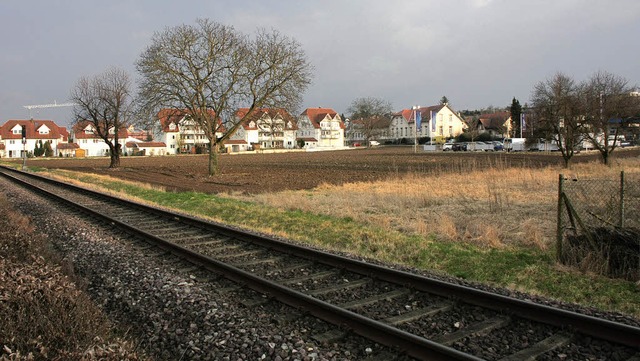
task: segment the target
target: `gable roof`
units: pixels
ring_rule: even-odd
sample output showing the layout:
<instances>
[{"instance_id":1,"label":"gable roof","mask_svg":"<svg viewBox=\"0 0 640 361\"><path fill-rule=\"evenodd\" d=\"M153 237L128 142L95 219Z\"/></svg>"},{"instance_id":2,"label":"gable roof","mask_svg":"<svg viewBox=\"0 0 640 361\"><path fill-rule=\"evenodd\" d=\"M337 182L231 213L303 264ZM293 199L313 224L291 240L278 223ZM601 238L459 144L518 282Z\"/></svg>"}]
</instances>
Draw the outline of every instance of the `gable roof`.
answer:
<instances>
[{"instance_id":1,"label":"gable roof","mask_svg":"<svg viewBox=\"0 0 640 361\"><path fill-rule=\"evenodd\" d=\"M237 119L241 119L245 116L245 119L242 124L244 128L248 130L253 129L257 129L257 124L254 125L254 127L250 127L251 120L257 123L257 121L265 116L266 116L272 119L279 117L285 121L285 129L289 130L293 130L297 129L297 123L294 117L288 112L282 108L256 108L248 115L249 108L239 108L235 114ZM291 123L291 128L286 126Z\"/></svg>"},{"instance_id":2,"label":"gable roof","mask_svg":"<svg viewBox=\"0 0 640 361\"><path fill-rule=\"evenodd\" d=\"M391 123L391 119L385 115L381 117L377 117L364 119L359 119L351 120L351 123L355 126L360 127L364 127L365 125L370 128L377 129L385 129L389 127Z\"/></svg>"},{"instance_id":3,"label":"gable roof","mask_svg":"<svg viewBox=\"0 0 640 361\"><path fill-rule=\"evenodd\" d=\"M160 122L161 128L163 132L179 132L179 122L187 116L192 114L192 112L186 109L163 108L158 112L157 116ZM207 112L212 118L217 117L215 113L212 109L208 109ZM171 131L170 126L172 123L175 124L175 129ZM221 120L219 118L217 123L221 124Z\"/></svg>"},{"instance_id":4,"label":"gable roof","mask_svg":"<svg viewBox=\"0 0 640 361\"><path fill-rule=\"evenodd\" d=\"M307 108L300 116L305 116L310 120L312 125L316 128L320 128L320 122L328 116L332 119L339 118L340 120L340 128L345 129L344 121L340 117L335 110L329 108L325 108L320 107L316 108Z\"/></svg>"},{"instance_id":5,"label":"gable roof","mask_svg":"<svg viewBox=\"0 0 640 361\"><path fill-rule=\"evenodd\" d=\"M444 108L449 106L445 104L440 104L426 107L420 107L419 109L421 116L422 120L427 120L431 119L432 112L438 112ZM404 109L399 112L392 114L395 116L401 116L409 123L413 123L415 119L414 109Z\"/></svg>"},{"instance_id":6,"label":"gable roof","mask_svg":"<svg viewBox=\"0 0 640 361\"><path fill-rule=\"evenodd\" d=\"M510 112L494 112L496 113L482 114L479 117L479 121L485 129L499 129L506 126L504 125L510 117Z\"/></svg>"},{"instance_id":7,"label":"gable roof","mask_svg":"<svg viewBox=\"0 0 640 361\"><path fill-rule=\"evenodd\" d=\"M68 140L68 133L65 127L59 127L53 120L38 120L32 119L30 120L9 120L0 127L0 136L4 139L22 139L22 134L14 134L13 129L17 126L21 127L23 124L26 128L26 135L27 139L60 139L64 141ZM44 126L49 129L49 134L40 134L38 130Z\"/></svg>"},{"instance_id":8,"label":"gable roof","mask_svg":"<svg viewBox=\"0 0 640 361\"><path fill-rule=\"evenodd\" d=\"M77 121L72 127L73 134L75 139L102 139L95 133L88 133L84 131L90 126L95 129L93 123L89 121ZM118 137L122 139L127 138L128 134L127 128L122 125L118 132Z\"/></svg>"},{"instance_id":9,"label":"gable roof","mask_svg":"<svg viewBox=\"0 0 640 361\"><path fill-rule=\"evenodd\" d=\"M163 148L167 145L163 142L136 142L130 141L132 142L127 142L126 141L125 146L129 148Z\"/></svg>"}]
</instances>

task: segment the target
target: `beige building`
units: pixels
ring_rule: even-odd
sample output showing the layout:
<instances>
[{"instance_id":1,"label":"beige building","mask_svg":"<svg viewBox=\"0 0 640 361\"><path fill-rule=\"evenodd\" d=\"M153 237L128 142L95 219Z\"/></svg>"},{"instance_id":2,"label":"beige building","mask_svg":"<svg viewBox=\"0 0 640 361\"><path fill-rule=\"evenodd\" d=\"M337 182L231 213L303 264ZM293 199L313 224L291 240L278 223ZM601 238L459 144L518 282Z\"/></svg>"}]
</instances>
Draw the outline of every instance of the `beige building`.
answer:
<instances>
[{"instance_id":1,"label":"beige building","mask_svg":"<svg viewBox=\"0 0 640 361\"><path fill-rule=\"evenodd\" d=\"M462 133L466 127L466 125L461 117L447 104L424 107L420 107L416 109L404 109L401 111L393 114L388 135L390 139L401 142L413 143L415 138L427 137L434 139L439 137L444 138L450 138L455 137ZM420 121L420 125L416 127L416 116Z\"/></svg>"},{"instance_id":2,"label":"beige building","mask_svg":"<svg viewBox=\"0 0 640 361\"><path fill-rule=\"evenodd\" d=\"M343 120L337 112L330 108L320 108L307 108L298 118L298 124L297 139L302 143L304 148L319 148L323 149L334 148L343 148L345 141L345 125Z\"/></svg>"}]
</instances>

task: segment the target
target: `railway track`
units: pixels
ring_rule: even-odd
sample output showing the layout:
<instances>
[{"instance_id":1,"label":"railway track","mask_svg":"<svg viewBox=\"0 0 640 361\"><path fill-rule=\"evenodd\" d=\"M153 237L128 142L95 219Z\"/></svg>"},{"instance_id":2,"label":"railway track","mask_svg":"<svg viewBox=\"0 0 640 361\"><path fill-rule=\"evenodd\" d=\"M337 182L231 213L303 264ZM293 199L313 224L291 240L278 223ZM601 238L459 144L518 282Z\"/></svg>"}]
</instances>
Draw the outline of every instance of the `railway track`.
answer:
<instances>
[{"instance_id":1,"label":"railway track","mask_svg":"<svg viewBox=\"0 0 640 361\"><path fill-rule=\"evenodd\" d=\"M346 258L270 238L124 200L38 176L2 167L1 174L12 180L118 227L148 242L148 252L170 253L185 259L196 267L223 275L236 283L250 288L338 326L333 330L314 336L318 341L331 341L341 338L348 332L353 332L395 349L400 353L424 360L505 360L552 359L553 354L562 354L567 359L572 359L572 352L582 352L597 343L597 350L609 359L636 360L640 357L640 328L486 292ZM266 302L265 297L244 302Z\"/></svg>"}]
</instances>

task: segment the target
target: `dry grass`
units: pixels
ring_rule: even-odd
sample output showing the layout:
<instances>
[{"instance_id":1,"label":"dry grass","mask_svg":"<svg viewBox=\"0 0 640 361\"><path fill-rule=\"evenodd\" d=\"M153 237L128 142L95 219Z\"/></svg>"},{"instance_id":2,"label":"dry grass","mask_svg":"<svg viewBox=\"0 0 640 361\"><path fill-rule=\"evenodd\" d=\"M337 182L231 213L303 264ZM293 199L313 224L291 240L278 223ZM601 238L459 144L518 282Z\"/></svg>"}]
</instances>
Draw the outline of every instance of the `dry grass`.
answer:
<instances>
[{"instance_id":1,"label":"dry grass","mask_svg":"<svg viewBox=\"0 0 640 361\"><path fill-rule=\"evenodd\" d=\"M441 239L460 241L493 248L516 246L547 249L555 238L558 174L563 173L580 176L596 174L617 177L621 168L627 173L640 172L640 163L634 159L623 159L608 167L597 163L578 164L569 170L552 167L540 169L508 167L499 163L488 169L479 169L474 163L458 172L435 171L430 174L413 174L371 183L359 182L337 186L325 184L313 190L301 191L288 191L268 194L250 195L230 194L233 198L252 201L279 208L347 217L387 229L422 235L434 235Z\"/></svg>"},{"instance_id":2,"label":"dry grass","mask_svg":"<svg viewBox=\"0 0 640 361\"><path fill-rule=\"evenodd\" d=\"M28 218L13 211L5 198L0 197L0 360L137 360L142 359L133 351L134 345L127 341L112 337L109 323L106 317L87 295L79 289L73 281L74 276L65 274L64 269L71 270L68 265L61 265L59 259L50 251L45 237L35 232Z\"/></svg>"}]
</instances>

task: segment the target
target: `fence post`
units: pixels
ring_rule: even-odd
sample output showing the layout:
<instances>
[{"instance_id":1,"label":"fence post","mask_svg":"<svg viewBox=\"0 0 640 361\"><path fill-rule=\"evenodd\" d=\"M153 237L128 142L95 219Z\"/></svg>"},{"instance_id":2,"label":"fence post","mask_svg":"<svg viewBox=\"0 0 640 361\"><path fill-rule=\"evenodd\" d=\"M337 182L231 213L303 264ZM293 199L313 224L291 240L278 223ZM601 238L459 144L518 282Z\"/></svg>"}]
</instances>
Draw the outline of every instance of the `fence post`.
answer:
<instances>
[{"instance_id":1,"label":"fence post","mask_svg":"<svg viewBox=\"0 0 640 361\"><path fill-rule=\"evenodd\" d=\"M625 188L624 171L621 171L620 176L620 195L619 222L619 226L620 228L624 228L625 224L625 205L624 198Z\"/></svg>"},{"instance_id":2,"label":"fence post","mask_svg":"<svg viewBox=\"0 0 640 361\"><path fill-rule=\"evenodd\" d=\"M556 247L556 251L558 260L562 261L562 238L563 234L562 215L562 204L564 189L563 191L563 186L564 178L563 174L559 174L558 193L557 216Z\"/></svg>"}]
</instances>

